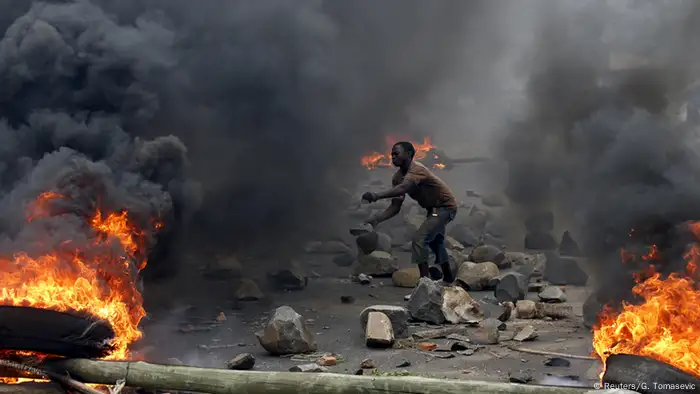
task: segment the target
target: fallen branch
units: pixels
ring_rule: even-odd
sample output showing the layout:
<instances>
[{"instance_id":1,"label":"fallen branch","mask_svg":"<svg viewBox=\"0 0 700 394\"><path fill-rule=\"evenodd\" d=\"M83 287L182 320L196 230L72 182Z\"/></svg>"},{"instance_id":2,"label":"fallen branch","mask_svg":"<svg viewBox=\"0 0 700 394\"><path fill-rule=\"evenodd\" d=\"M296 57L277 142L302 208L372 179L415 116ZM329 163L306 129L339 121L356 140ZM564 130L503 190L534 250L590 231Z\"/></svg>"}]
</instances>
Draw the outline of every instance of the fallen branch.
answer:
<instances>
[{"instance_id":1,"label":"fallen branch","mask_svg":"<svg viewBox=\"0 0 700 394\"><path fill-rule=\"evenodd\" d=\"M46 378L51 380L65 387L76 391L82 394L105 394L67 376L64 376L60 374L48 371L16 362L7 360L0 360L0 366L28 373L37 377Z\"/></svg>"},{"instance_id":2,"label":"fallen branch","mask_svg":"<svg viewBox=\"0 0 700 394\"><path fill-rule=\"evenodd\" d=\"M538 355L542 355L556 357L585 360L598 360L598 358L590 356L576 355L539 350L524 348L512 346L508 346L509 349L520 352Z\"/></svg>"},{"instance_id":3,"label":"fallen branch","mask_svg":"<svg viewBox=\"0 0 700 394\"><path fill-rule=\"evenodd\" d=\"M589 388L573 387L559 387L486 382L462 380L435 379L411 376L361 376L326 373L307 373L240 371L221 369L151 364L144 362L131 362L78 359L55 360L42 366L58 373L69 373L72 377L87 382L99 384L111 384L123 378L126 386L154 390L190 391L214 394L227 394L235 392L250 394L263 394L273 392L277 394L402 394L409 393L442 394L466 393L473 394L576 394L585 393Z\"/></svg>"}]
</instances>

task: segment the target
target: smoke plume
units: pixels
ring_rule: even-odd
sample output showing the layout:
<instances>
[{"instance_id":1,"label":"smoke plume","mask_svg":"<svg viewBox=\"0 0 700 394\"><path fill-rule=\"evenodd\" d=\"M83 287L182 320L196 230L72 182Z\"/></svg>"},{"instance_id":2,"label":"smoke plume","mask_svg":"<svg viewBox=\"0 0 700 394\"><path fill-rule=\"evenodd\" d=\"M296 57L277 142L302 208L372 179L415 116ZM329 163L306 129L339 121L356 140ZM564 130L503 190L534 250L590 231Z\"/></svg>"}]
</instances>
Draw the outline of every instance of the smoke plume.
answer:
<instances>
[{"instance_id":1,"label":"smoke plume","mask_svg":"<svg viewBox=\"0 0 700 394\"><path fill-rule=\"evenodd\" d=\"M29 2L11 0L1 5L0 77L4 87L0 97L0 136L2 211L1 227L8 240L6 250L16 249L21 239L31 243L32 231L21 214L25 204L42 192L52 190L72 196L75 216L98 203L108 209L128 209L139 221L156 216L169 223L154 254L164 260L174 241L194 248L207 245L215 249L254 249L257 244L281 254L318 234L326 234L351 196L343 188L354 188L362 175L358 157L382 143L384 135L406 125L406 108L420 101L439 80L455 55L454 47L462 38L463 28L477 18L487 2L412 1L344 2L271 0L262 2L242 1L125 0L120 2L95 0Z\"/></svg>"},{"instance_id":2,"label":"smoke plume","mask_svg":"<svg viewBox=\"0 0 700 394\"><path fill-rule=\"evenodd\" d=\"M684 265L678 249L686 246L676 230L683 221L700 219L700 161L698 155L697 119L693 119L692 100L688 105L688 122L677 119L678 107L692 98L692 85L697 74L698 58L694 39L700 16L696 2L668 2L646 1L613 2L593 1L540 4L541 31L536 35L530 59L530 71L526 91L526 115L509 126L503 152L511 168L508 192L512 200L529 212L550 208L557 212L557 220L574 226L595 269L606 274L596 278L603 286L631 278L623 267L616 273L610 268L620 266L619 248L631 244L658 243L667 253L660 269L666 273L681 270ZM632 228L643 237L629 239ZM627 294L608 294L608 298L621 298ZM621 289L619 285L610 285L607 289Z\"/></svg>"}]
</instances>

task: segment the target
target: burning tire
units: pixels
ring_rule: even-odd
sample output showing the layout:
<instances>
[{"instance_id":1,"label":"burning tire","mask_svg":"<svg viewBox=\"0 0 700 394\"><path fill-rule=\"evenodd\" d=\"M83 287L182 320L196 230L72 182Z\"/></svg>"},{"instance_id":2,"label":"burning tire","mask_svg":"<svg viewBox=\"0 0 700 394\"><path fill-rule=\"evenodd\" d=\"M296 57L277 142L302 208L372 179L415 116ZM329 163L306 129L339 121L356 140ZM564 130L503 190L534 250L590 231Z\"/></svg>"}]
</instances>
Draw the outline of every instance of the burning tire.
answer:
<instances>
[{"instance_id":1,"label":"burning tire","mask_svg":"<svg viewBox=\"0 0 700 394\"><path fill-rule=\"evenodd\" d=\"M619 354L610 356L606 363L606 371L603 377L603 382L618 387L625 384L631 390L644 394L660 394L671 393L688 394L700 392L700 379L663 362L648 358L634 355Z\"/></svg>"},{"instance_id":2,"label":"burning tire","mask_svg":"<svg viewBox=\"0 0 700 394\"><path fill-rule=\"evenodd\" d=\"M0 306L0 350L9 351L24 351L76 358L101 358L106 356L112 351L111 342L115 335L113 330L107 322L90 317L30 307Z\"/></svg>"}]
</instances>

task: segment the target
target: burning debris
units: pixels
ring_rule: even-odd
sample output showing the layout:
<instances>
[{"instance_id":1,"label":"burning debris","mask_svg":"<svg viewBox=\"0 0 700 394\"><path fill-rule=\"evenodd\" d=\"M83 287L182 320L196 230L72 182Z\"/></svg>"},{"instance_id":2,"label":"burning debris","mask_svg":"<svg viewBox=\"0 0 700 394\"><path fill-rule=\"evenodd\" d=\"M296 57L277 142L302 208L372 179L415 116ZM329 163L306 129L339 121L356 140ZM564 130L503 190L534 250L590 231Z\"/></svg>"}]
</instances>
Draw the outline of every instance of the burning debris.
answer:
<instances>
[{"instance_id":1,"label":"burning debris","mask_svg":"<svg viewBox=\"0 0 700 394\"><path fill-rule=\"evenodd\" d=\"M451 158L443 151L431 143L431 137L425 137L422 143L415 142L411 142L416 150L415 159L419 161L430 168L442 170L447 170L452 169L456 164L472 163L476 163L488 161L489 159L480 157L462 158ZM410 141L401 137L389 136L385 138L387 153L383 153L375 152L361 157L360 161L361 165L370 170L374 170L381 167L392 167L390 150L395 143L403 140Z\"/></svg>"},{"instance_id":2,"label":"burning debris","mask_svg":"<svg viewBox=\"0 0 700 394\"><path fill-rule=\"evenodd\" d=\"M694 242L686 254L686 271L682 273L672 273L664 278L655 270L654 261L661 259L659 250L653 244L647 254L640 256L641 261L651 262L644 271L635 274L637 283L632 292L642 300L636 303L623 303L620 311L609 307L600 315L600 321L594 329L593 344L597 355L605 362L611 355L620 354L634 355L648 357L668 364L696 377L700 377L700 299L698 263L700 263L700 246ZM700 241L700 223L689 223L690 232ZM623 249L623 262L629 262L637 257Z\"/></svg>"}]
</instances>

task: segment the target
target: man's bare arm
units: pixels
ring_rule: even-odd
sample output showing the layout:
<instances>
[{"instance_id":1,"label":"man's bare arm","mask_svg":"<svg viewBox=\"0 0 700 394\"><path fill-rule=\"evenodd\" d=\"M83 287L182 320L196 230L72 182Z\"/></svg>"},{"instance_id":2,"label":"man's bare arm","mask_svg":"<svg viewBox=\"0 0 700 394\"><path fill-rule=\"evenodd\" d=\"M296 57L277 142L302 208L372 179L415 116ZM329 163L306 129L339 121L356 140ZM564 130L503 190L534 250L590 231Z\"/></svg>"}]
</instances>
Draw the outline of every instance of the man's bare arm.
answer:
<instances>
[{"instance_id":1,"label":"man's bare arm","mask_svg":"<svg viewBox=\"0 0 700 394\"><path fill-rule=\"evenodd\" d=\"M406 181L386 191L378 193L376 195L378 199L383 199L403 197L407 193L408 193L415 184Z\"/></svg>"},{"instance_id":2,"label":"man's bare arm","mask_svg":"<svg viewBox=\"0 0 700 394\"><path fill-rule=\"evenodd\" d=\"M375 226L380 223L390 219L397 215L400 211L404 200L404 198L394 198L391 202L390 206L386 209L368 220L368 224L369 223Z\"/></svg>"}]
</instances>

